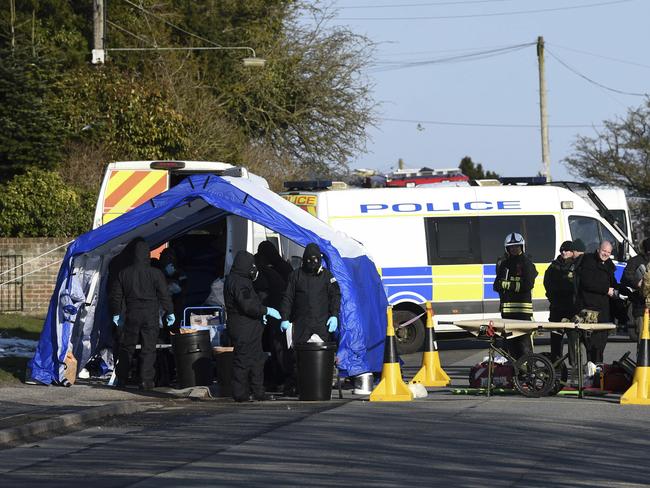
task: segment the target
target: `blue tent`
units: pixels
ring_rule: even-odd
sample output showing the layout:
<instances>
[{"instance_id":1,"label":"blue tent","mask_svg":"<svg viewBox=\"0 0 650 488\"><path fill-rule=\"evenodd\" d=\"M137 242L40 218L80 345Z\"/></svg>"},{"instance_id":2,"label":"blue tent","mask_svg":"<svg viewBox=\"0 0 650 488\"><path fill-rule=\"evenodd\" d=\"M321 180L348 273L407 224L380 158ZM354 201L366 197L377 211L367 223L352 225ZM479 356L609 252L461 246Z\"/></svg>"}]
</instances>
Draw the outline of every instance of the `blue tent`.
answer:
<instances>
[{"instance_id":1,"label":"blue tent","mask_svg":"<svg viewBox=\"0 0 650 488\"><path fill-rule=\"evenodd\" d=\"M37 350L29 365L32 379L45 384L57 383L63 380L65 357L69 350L73 350L81 368L100 345L111 345L110 323L106 303L106 278L109 261L135 236L143 237L152 248L180 236L197 227L234 215L253 221L286 237L303 247L310 242L316 242L324 254L326 263L338 280L342 294L340 340L338 354L338 364L343 373L351 376L370 371L381 371L383 359L383 348L386 329L386 296L375 265L359 243L332 228L259 184L244 178L197 175L188 177L178 185L114 220L77 238L69 247L61 266Z\"/></svg>"}]
</instances>

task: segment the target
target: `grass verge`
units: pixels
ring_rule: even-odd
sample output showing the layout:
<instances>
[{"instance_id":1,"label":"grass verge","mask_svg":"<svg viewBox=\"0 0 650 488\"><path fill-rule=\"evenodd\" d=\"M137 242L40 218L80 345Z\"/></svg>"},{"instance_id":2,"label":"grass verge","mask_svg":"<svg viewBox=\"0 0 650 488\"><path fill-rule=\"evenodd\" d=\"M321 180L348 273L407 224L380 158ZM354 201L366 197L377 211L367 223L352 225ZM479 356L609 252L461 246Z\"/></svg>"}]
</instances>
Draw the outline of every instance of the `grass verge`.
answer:
<instances>
[{"instance_id":1,"label":"grass verge","mask_svg":"<svg viewBox=\"0 0 650 488\"><path fill-rule=\"evenodd\" d=\"M43 326L44 318L43 316L39 317L14 314L0 314L0 335L6 337L14 337L33 340L38 340Z\"/></svg>"},{"instance_id":2,"label":"grass verge","mask_svg":"<svg viewBox=\"0 0 650 488\"><path fill-rule=\"evenodd\" d=\"M24 382L27 363L30 358L16 357L8 357L4 358L0 358L0 386L9 386Z\"/></svg>"},{"instance_id":3,"label":"grass verge","mask_svg":"<svg viewBox=\"0 0 650 488\"><path fill-rule=\"evenodd\" d=\"M16 314L0 314L0 336L7 338L13 337L18 338L38 341L43 325L44 317L28 316ZM0 358L0 386L8 386L17 384L24 381L26 368L29 358L17 357L8 357Z\"/></svg>"}]
</instances>

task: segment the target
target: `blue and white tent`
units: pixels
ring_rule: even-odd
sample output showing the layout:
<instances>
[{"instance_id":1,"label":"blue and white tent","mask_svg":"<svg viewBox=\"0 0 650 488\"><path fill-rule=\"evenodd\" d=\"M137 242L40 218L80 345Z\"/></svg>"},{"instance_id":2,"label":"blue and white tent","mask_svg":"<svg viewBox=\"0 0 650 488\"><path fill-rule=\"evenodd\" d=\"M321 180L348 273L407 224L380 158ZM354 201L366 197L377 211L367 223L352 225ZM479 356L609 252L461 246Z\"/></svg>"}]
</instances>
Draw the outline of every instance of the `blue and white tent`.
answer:
<instances>
[{"instance_id":1,"label":"blue and white tent","mask_svg":"<svg viewBox=\"0 0 650 488\"><path fill-rule=\"evenodd\" d=\"M352 376L370 371L380 371L382 367L386 320L387 299L375 265L359 243L339 232L262 186L244 178L195 175L187 178L178 185L114 220L77 238L69 247L61 266L37 350L30 364L32 379L45 384L58 383L64 379L66 353L72 349L81 367L102 348L112 346L110 317L107 308L106 280L109 261L137 236L143 237L152 248L184 234L197 227L234 215L253 221L284 236L302 246L314 241L321 248L328 266L338 280L342 292L340 341L338 353L339 367L345 374Z\"/></svg>"}]
</instances>

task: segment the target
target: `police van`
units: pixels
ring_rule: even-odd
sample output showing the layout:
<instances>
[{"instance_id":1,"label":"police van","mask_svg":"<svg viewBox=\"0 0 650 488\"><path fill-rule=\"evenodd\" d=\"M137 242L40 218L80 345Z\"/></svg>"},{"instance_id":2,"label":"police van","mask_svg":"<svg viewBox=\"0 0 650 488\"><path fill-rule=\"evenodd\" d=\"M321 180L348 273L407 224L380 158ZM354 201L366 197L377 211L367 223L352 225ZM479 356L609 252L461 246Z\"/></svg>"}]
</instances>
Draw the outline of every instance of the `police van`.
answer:
<instances>
[{"instance_id":1,"label":"police van","mask_svg":"<svg viewBox=\"0 0 650 488\"><path fill-rule=\"evenodd\" d=\"M191 161L126 161L111 163L107 165L98 197L93 224L94 229L120 216L179 183L190 174L204 173L245 178L267 188L268 184L265 179L250 172L245 168L221 162ZM183 267L189 278L188 304L200 304L206 298L213 280L219 275L229 270L237 250L244 249L254 254L260 242L269 239L278 244L277 234L256 223L235 215L231 215L222 221L196 229L151 252L153 257L157 257L163 248L172 245L182 254Z\"/></svg>"},{"instance_id":2,"label":"police van","mask_svg":"<svg viewBox=\"0 0 650 488\"><path fill-rule=\"evenodd\" d=\"M608 239L616 245L613 253L619 278L630 249L625 237L582 197L569 189L553 186L432 186L405 188L362 188L332 189L329 182L287 182L289 189L283 197L362 243L367 249L378 267L389 302L393 307L399 349L403 354L419 350L424 338L425 315L424 303L431 300L437 321L436 330L440 332L460 330L447 323L455 319L499 317L499 297L492 287L497 259L504 253L504 238L508 233L518 232L526 239L525 252L531 256L539 273L532 292L535 320L548 320L548 308L543 281L544 271L556 256L562 241L580 239L585 243L587 252L594 251L601 240ZM296 249L292 258L299 259L300 250ZM287 251L291 252L291 243L286 243Z\"/></svg>"}]
</instances>

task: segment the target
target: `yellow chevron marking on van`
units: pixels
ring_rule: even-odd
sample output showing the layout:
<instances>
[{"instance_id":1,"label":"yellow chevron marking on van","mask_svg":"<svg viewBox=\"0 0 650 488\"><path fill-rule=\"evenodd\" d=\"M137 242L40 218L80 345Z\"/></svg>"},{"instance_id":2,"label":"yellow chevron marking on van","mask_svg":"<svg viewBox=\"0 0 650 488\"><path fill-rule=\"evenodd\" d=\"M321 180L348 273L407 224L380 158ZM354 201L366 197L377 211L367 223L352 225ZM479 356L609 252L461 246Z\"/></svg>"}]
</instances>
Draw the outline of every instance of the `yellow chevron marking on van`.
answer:
<instances>
[{"instance_id":1,"label":"yellow chevron marking on van","mask_svg":"<svg viewBox=\"0 0 650 488\"><path fill-rule=\"evenodd\" d=\"M166 172L162 171L151 171L136 185L130 190L128 194L123 197L112 209L112 213L123 213L131 209L131 208L136 201L160 179L166 176Z\"/></svg>"},{"instance_id":2,"label":"yellow chevron marking on van","mask_svg":"<svg viewBox=\"0 0 650 488\"><path fill-rule=\"evenodd\" d=\"M108 183L104 198L105 199L109 196L127 180L131 175L136 172L133 170L121 170L117 171L112 171Z\"/></svg>"},{"instance_id":3,"label":"yellow chevron marking on van","mask_svg":"<svg viewBox=\"0 0 650 488\"><path fill-rule=\"evenodd\" d=\"M104 213L102 217L102 224L105 224L113 220L123 214L121 213Z\"/></svg>"}]
</instances>

